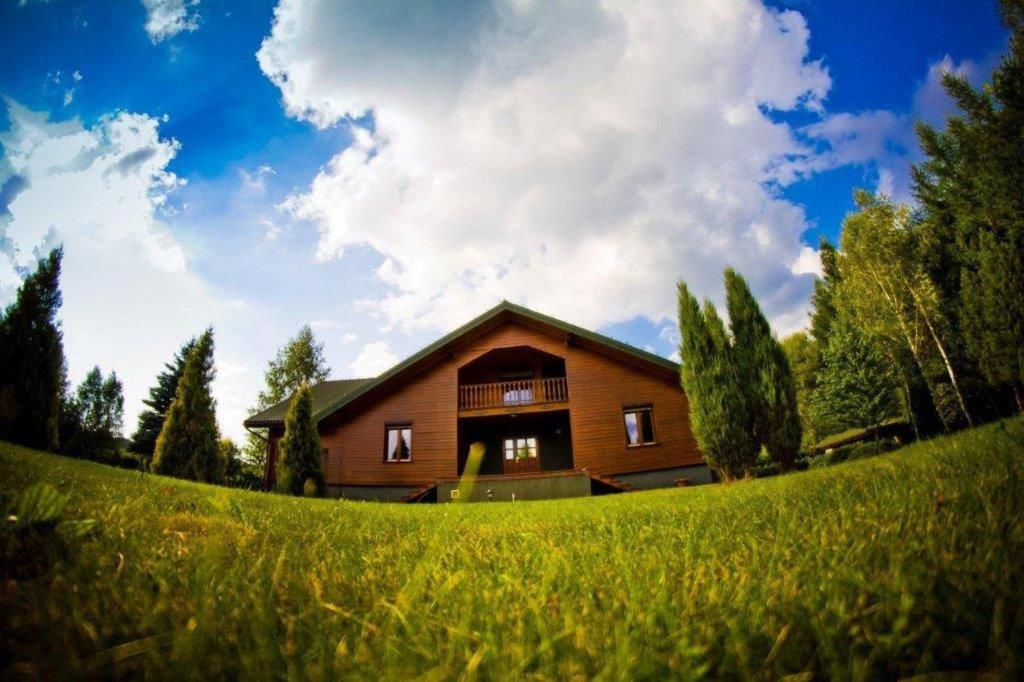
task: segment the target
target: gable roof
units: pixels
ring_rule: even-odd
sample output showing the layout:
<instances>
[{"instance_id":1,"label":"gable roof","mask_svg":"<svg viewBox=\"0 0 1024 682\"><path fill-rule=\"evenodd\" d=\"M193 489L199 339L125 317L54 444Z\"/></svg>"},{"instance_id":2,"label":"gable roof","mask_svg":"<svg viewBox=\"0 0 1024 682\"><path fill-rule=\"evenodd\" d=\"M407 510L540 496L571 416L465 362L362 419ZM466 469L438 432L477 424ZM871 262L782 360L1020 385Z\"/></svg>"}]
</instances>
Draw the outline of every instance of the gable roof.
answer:
<instances>
[{"instance_id":1,"label":"gable roof","mask_svg":"<svg viewBox=\"0 0 1024 682\"><path fill-rule=\"evenodd\" d=\"M313 417L318 422L362 396L438 353L444 351L465 335L486 325L506 318L523 321L550 328L565 334L567 338L580 340L589 345L624 355L641 365L667 373L678 373L679 365L671 360L611 338L510 302L504 301L495 306L397 364L375 378L328 381L313 387L314 394ZM248 427L264 427L282 424L289 399L248 418L243 424ZM345 384L337 387L320 389L326 384ZM317 394L322 397L318 403Z\"/></svg>"}]
</instances>

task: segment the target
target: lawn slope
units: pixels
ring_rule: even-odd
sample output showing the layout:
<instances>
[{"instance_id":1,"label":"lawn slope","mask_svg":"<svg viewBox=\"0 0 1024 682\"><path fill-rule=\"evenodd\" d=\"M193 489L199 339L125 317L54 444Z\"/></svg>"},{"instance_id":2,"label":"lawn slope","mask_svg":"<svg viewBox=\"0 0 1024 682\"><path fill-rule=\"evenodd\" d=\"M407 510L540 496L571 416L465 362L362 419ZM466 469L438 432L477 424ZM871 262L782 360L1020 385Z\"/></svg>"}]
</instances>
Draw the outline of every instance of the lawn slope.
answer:
<instances>
[{"instance_id":1,"label":"lawn slope","mask_svg":"<svg viewBox=\"0 0 1024 682\"><path fill-rule=\"evenodd\" d=\"M773 677L790 673L859 678L969 669L1016 675L1024 620L1024 422L1013 420L832 468L737 484L550 502L412 506L313 500L234 491L120 470L0 444L0 489L12 494L42 480L73 496L66 518L96 522L83 536L59 527L32 539L5 530L1 556L23 558L25 566L8 560L0 593L0 677L21 673L208 677L218 675L387 678L426 673L433 677Z\"/></svg>"}]
</instances>

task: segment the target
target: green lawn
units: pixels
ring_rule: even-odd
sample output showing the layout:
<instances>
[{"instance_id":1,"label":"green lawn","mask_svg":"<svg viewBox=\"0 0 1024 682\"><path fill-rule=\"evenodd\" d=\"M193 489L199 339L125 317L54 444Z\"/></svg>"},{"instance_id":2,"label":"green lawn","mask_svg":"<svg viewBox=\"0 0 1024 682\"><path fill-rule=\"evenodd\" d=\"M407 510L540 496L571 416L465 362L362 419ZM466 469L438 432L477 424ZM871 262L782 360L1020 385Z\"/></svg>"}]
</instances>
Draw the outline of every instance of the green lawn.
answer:
<instances>
[{"instance_id":1,"label":"green lawn","mask_svg":"<svg viewBox=\"0 0 1024 682\"><path fill-rule=\"evenodd\" d=\"M84 536L65 525L29 537L4 528L2 553L0 678L14 673L185 676L403 677L420 673L431 678L578 677L622 678L703 677L755 678L807 672L806 677L870 678L978 668L1007 676L1019 674L1024 628L1024 422L1014 420L845 465L752 482L549 502L454 505L388 505L288 498L270 494L231 491L66 459L0 443L0 488L11 494L41 480L73 496L65 518L97 522Z\"/></svg>"}]
</instances>

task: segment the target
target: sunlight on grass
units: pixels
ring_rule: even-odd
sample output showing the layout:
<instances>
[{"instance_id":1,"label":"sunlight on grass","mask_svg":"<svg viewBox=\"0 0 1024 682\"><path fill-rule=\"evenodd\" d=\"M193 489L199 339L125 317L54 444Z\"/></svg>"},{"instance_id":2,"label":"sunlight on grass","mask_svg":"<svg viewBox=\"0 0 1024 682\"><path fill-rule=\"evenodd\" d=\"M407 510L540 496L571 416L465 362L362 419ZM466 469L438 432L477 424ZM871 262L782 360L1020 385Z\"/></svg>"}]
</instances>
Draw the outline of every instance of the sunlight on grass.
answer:
<instances>
[{"instance_id":1,"label":"sunlight on grass","mask_svg":"<svg viewBox=\"0 0 1024 682\"><path fill-rule=\"evenodd\" d=\"M43 480L72 499L64 514L68 521L92 519L96 524L30 574L2 576L3 649L0 670L61 674L147 673L172 677L203 669L205 675L440 677L770 677L807 671L817 676L888 677L948 669L1015 669L1022 642L1024 424L1017 420L910 447L868 460L760 481L579 499L508 503L405 505L313 500L230 490L119 470L0 444L0 481L8 494ZM18 535L7 529L1 537L5 553L18 550Z\"/></svg>"}]
</instances>

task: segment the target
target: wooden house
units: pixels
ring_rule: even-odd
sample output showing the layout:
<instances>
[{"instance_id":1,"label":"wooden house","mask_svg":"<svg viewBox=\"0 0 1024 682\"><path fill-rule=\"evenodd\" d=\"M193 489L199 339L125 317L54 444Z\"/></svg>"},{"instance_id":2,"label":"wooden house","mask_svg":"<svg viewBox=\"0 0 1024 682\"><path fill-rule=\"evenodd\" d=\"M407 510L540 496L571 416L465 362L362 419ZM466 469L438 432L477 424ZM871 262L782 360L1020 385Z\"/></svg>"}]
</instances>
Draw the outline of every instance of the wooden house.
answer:
<instances>
[{"instance_id":1,"label":"wooden house","mask_svg":"<svg viewBox=\"0 0 1024 682\"><path fill-rule=\"evenodd\" d=\"M465 471L470 444L479 442L485 446L474 495L475 499L523 499L609 492L711 481L711 474L691 433L686 396L680 385L676 362L514 304L505 301L376 377L326 381L313 387L314 413L321 435L328 492L350 498L394 500L447 500L458 495L455 484ZM273 487L279 440L283 434L287 400L247 419L244 426L269 430L266 484Z\"/></svg>"}]
</instances>

